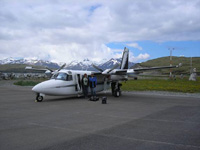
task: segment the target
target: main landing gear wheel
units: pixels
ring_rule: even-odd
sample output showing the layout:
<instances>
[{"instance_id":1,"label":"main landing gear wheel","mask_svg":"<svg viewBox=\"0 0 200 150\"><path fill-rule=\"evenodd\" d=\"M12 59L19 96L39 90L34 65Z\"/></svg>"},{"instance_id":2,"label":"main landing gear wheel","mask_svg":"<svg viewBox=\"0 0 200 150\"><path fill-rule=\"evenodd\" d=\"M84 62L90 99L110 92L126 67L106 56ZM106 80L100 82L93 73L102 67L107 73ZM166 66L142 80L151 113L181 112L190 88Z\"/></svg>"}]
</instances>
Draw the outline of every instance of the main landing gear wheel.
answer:
<instances>
[{"instance_id":1,"label":"main landing gear wheel","mask_svg":"<svg viewBox=\"0 0 200 150\"><path fill-rule=\"evenodd\" d=\"M120 88L122 85L122 84L117 82L113 82L111 85L112 91L112 95L116 97L120 97L121 96L121 92Z\"/></svg>"},{"instance_id":2,"label":"main landing gear wheel","mask_svg":"<svg viewBox=\"0 0 200 150\"><path fill-rule=\"evenodd\" d=\"M38 102L42 102L43 100L43 96L38 95L37 94L36 99Z\"/></svg>"},{"instance_id":3,"label":"main landing gear wheel","mask_svg":"<svg viewBox=\"0 0 200 150\"><path fill-rule=\"evenodd\" d=\"M121 96L121 91L119 90L115 90L114 96L117 97Z\"/></svg>"}]
</instances>

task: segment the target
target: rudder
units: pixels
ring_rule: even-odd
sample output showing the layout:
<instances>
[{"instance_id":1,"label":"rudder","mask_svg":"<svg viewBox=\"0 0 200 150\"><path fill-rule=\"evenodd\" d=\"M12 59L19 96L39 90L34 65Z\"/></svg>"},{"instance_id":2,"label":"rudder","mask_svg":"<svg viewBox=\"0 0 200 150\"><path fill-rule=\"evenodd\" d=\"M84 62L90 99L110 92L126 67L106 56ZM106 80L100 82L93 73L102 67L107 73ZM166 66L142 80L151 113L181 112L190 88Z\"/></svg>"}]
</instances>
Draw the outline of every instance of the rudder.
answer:
<instances>
[{"instance_id":1,"label":"rudder","mask_svg":"<svg viewBox=\"0 0 200 150\"><path fill-rule=\"evenodd\" d=\"M128 69L129 55L129 49L125 47L123 52L121 64L120 69Z\"/></svg>"}]
</instances>

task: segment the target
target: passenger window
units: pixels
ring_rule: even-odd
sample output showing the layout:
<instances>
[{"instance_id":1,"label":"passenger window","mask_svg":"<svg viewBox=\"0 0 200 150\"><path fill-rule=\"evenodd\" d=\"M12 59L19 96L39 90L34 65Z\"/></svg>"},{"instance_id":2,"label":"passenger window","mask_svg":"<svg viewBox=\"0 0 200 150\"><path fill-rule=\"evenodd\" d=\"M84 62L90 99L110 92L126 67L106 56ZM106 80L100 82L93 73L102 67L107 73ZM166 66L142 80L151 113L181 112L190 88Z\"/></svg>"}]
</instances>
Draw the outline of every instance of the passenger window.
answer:
<instances>
[{"instance_id":1,"label":"passenger window","mask_svg":"<svg viewBox=\"0 0 200 150\"><path fill-rule=\"evenodd\" d=\"M68 75L67 81L69 81L73 80L72 77L72 75Z\"/></svg>"}]
</instances>

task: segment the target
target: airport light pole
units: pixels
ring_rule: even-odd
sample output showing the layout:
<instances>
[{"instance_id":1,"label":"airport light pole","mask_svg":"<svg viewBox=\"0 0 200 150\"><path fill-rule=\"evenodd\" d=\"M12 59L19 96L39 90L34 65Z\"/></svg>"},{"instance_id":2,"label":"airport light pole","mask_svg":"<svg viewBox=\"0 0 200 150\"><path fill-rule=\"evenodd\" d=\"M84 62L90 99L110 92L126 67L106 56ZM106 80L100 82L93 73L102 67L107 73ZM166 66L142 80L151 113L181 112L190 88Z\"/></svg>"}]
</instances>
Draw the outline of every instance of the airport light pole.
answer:
<instances>
[{"instance_id":1,"label":"airport light pole","mask_svg":"<svg viewBox=\"0 0 200 150\"><path fill-rule=\"evenodd\" d=\"M172 66L172 51L176 49L174 48L169 48L170 52L170 66ZM170 78L172 78L172 69L170 69Z\"/></svg>"},{"instance_id":2,"label":"airport light pole","mask_svg":"<svg viewBox=\"0 0 200 150\"><path fill-rule=\"evenodd\" d=\"M190 75L193 71L192 70L192 58L191 56L190 63Z\"/></svg>"}]
</instances>

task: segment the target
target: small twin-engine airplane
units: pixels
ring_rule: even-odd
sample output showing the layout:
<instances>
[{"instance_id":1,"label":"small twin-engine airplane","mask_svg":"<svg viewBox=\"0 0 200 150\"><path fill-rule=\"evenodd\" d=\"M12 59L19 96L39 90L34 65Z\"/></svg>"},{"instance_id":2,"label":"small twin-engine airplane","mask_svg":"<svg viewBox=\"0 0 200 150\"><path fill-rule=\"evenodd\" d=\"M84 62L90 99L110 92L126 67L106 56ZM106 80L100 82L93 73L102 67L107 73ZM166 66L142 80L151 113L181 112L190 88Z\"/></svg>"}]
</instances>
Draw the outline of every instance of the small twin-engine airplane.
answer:
<instances>
[{"instance_id":1,"label":"small twin-engine airplane","mask_svg":"<svg viewBox=\"0 0 200 150\"><path fill-rule=\"evenodd\" d=\"M36 100L40 102L43 100L45 95L60 96L76 95L78 96L82 95L82 79L85 73L89 78L92 74L96 76L97 80L96 92L101 92L101 91L109 89L111 87L112 91L112 95L118 97L122 94L121 93L120 87L123 85L119 82L128 80L129 75L131 75L131 77L137 77L137 75L141 72L149 70L161 69L172 68L176 68L180 66L181 65L173 66L154 67L150 68L144 68L128 69L129 50L125 46L123 53L121 64L116 64L113 68L109 69L103 70L94 65L92 66L98 70L99 71L89 71L71 70L61 69L55 72L51 78L51 79L40 83L33 87L32 89L36 94ZM90 93L90 89L88 89L89 94ZM116 68L120 67L121 68L117 69Z\"/></svg>"}]
</instances>

